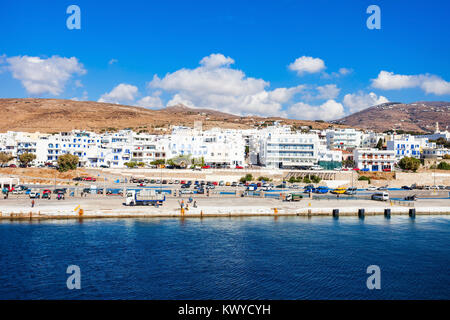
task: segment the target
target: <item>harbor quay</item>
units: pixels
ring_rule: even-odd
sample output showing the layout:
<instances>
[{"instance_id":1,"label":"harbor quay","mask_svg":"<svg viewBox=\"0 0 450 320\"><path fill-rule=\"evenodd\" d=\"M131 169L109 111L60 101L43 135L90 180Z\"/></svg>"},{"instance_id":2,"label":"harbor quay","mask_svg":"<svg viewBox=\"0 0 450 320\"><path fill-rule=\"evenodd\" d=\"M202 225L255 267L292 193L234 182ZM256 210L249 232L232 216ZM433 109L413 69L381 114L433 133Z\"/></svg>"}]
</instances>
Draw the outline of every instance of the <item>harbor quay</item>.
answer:
<instances>
[{"instance_id":1,"label":"harbor quay","mask_svg":"<svg viewBox=\"0 0 450 320\"><path fill-rule=\"evenodd\" d=\"M334 216L338 215L343 216L380 215L445 215L450 214L450 199L442 193L433 198L422 198L413 202L393 200L387 201L375 201L365 198L343 199L329 198L315 199L305 198L295 202L289 202L278 199L254 197L212 196L198 196L168 197L163 206L125 206L123 197L116 196L106 197L69 197L65 200L53 200L37 199L32 207L29 199L23 197L14 199L0 200L0 220L55 219L121 218L152 218L175 217L183 218L214 217L276 216Z\"/></svg>"}]
</instances>

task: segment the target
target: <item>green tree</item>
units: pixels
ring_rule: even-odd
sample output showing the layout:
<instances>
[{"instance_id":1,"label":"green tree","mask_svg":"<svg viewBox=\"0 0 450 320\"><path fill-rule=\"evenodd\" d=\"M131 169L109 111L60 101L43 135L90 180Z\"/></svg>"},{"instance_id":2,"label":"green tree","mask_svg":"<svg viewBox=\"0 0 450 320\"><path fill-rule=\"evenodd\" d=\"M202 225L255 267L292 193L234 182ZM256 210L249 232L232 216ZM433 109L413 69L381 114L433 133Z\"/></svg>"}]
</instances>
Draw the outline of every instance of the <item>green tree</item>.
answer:
<instances>
[{"instance_id":1,"label":"green tree","mask_svg":"<svg viewBox=\"0 0 450 320\"><path fill-rule=\"evenodd\" d=\"M438 169L445 170L450 170L450 164L447 164L449 163L442 161L444 162L440 162L437 167Z\"/></svg>"},{"instance_id":2,"label":"green tree","mask_svg":"<svg viewBox=\"0 0 450 320\"><path fill-rule=\"evenodd\" d=\"M253 176L251 174L247 174L239 180L241 181L240 182L244 183L250 181L254 180L253 179Z\"/></svg>"},{"instance_id":3,"label":"green tree","mask_svg":"<svg viewBox=\"0 0 450 320\"><path fill-rule=\"evenodd\" d=\"M378 150L382 150L383 148L383 140L381 137L378 141L378 142L376 146L376 147Z\"/></svg>"},{"instance_id":4,"label":"green tree","mask_svg":"<svg viewBox=\"0 0 450 320\"><path fill-rule=\"evenodd\" d=\"M32 161L36 159L36 155L32 153L26 153L28 152L24 153L19 156L19 160L24 166L28 166L28 164L32 162Z\"/></svg>"},{"instance_id":5,"label":"green tree","mask_svg":"<svg viewBox=\"0 0 450 320\"><path fill-rule=\"evenodd\" d=\"M346 158L346 159L342 161L342 166L345 167L353 167L354 163L354 161L352 159L348 158Z\"/></svg>"},{"instance_id":6,"label":"green tree","mask_svg":"<svg viewBox=\"0 0 450 320\"><path fill-rule=\"evenodd\" d=\"M399 167L404 170L413 171L415 172L419 168L421 163L420 160L413 157L403 157L398 163Z\"/></svg>"},{"instance_id":7,"label":"green tree","mask_svg":"<svg viewBox=\"0 0 450 320\"><path fill-rule=\"evenodd\" d=\"M130 162L125 162L124 165L125 165L129 168L133 168L137 166L137 163L132 161Z\"/></svg>"},{"instance_id":8,"label":"green tree","mask_svg":"<svg viewBox=\"0 0 450 320\"><path fill-rule=\"evenodd\" d=\"M15 157L12 157L9 153L1 152L0 155L0 163L3 165L7 164L10 161Z\"/></svg>"},{"instance_id":9,"label":"green tree","mask_svg":"<svg viewBox=\"0 0 450 320\"><path fill-rule=\"evenodd\" d=\"M157 159L159 160L155 160L149 163L152 165L161 165L165 164L165 160L163 159Z\"/></svg>"},{"instance_id":10,"label":"green tree","mask_svg":"<svg viewBox=\"0 0 450 320\"><path fill-rule=\"evenodd\" d=\"M315 175L314 174L311 178L311 180L315 183L319 183L321 180L321 178Z\"/></svg>"},{"instance_id":11,"label":"green tree","mask_svg":"<svg viewBox=\"0 0 450 320\"><path fill-rule=\"evenodd\" d=\"M61 172L65 172L70 170L74 170L78 167L79 160L78 156L67 153L58 157L57 164L58 162L58 170Z\"/></svg>"}]
</instances>

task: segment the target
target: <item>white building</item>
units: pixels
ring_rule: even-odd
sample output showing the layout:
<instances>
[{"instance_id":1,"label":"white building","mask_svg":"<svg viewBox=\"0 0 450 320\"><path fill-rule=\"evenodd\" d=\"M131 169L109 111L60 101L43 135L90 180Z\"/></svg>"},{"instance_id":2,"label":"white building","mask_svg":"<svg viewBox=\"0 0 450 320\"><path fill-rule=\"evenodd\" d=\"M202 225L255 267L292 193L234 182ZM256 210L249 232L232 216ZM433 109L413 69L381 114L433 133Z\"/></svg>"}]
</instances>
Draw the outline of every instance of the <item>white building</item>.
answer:
<instances>
[{"instance_id":1,"label":"white building","mask_svg":"<svg viewBox=\"0 0 450 320\"><path fill-rule=\"evenodd\" d=\"M426 147L428 148L423 148L422 157L423 158L427 159L428 158L442 159L445 155L450 155L450 149L444 148L432 148Z\"/></svg>"},{"instance_id":2,"label":"white building","mask_svg":"<svg viewBox=\"0 0 450 320\"><path fill-rule=\"evenodd\" d=\"M329 149L350 149L360 147L361 144L362 132L351 128L347 128L343 129L332 129L326 130L327 145Z\"/></svg>"},{"instance_id":3,"label":"white building","mask_svg":"<svg viewBox=\"0 0 450 320\"><path fill-rule=\"evenodd\" d=\"M372 148L357 148L353 150L353 156L356 167L361 170L368 171L394 171L394 164L396 161L395 154L393 150L380 150Z\"/></svg>"},{"instance_id":4,"label":"white building","mask_svg":"<svg viewBox=\"0 0 450 320\"><path fill-rule=\"evenodd\" d=\"M319 138L317 134L285 133L269 133L267 137L262 138L260 145L260 151L259 156L261 164L270 168L307 168L318 164Z\"/></svg>"},{"instance_id":5,"label":"white building","mask_svg":"<svg viewBox=\"0 0 450 320\"><path fill-rule=\"evenodd\" d=\"M215 128L207 131L203 131L187 128L175 128L170 136L169 153L166 158L173 158L177 156L189 155L193 158L203 158L206 165L224 166L228 166L232 167L245 165L245 140L242 134L239 130L223 129Z\"/></svg>"},{"instance_id":6,"label":"white building","mask_svg":"<svg viewBox=\"0 0 450 320\"><path fill-rule=\"evenodd\" d=\"M432 134L423 135L420 137L427 138L430 140L438 140L439 138L443 138L447 140L448 141L450 141L450 132L446 130L444 131L440 131L438 122L436 122L436 125L435 132Z\"/></svg>"},{"instance_id":7,"label":"white building","mask_svg":"<svg viewBox=\"0 0 450 320\"><path fill-rule=\"evenodd\" d=\"M393 140L387 141L387 150L394 151L397 161L406 156L409 157L420 158L421 156L422 149L426 147L434 147L436 144L429 143L427 138L420 136L403 135L401 136L394 136Z\"/></svg>"}]
</instances>

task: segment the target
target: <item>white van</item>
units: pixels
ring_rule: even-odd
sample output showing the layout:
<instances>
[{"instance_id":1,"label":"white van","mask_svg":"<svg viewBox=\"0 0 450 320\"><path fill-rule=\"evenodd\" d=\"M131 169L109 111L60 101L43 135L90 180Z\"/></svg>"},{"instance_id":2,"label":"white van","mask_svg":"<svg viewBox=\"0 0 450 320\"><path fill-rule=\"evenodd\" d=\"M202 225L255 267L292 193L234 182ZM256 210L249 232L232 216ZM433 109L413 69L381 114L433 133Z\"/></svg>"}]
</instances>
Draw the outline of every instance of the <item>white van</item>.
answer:
<instances>
[{"instance_id":1,"label":"white van","mask_svg":"<svg viewBox=\"0 0 450 320\"><path fill-rule=\"evenodd\" d=\"M389 200L389 194L386 192L380 192L372 194L371 198L372 200L387 201Z\"/></svg>"}]
</instances>

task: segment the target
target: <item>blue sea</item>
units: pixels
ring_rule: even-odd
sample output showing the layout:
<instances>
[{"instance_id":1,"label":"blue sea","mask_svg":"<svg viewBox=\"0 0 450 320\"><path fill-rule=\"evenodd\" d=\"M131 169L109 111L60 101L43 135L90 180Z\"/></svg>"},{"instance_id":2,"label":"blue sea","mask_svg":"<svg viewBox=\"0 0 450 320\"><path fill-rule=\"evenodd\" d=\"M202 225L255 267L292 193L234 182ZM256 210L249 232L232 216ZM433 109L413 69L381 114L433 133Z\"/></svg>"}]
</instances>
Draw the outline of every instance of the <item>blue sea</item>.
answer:
<instances>
[{"instance_id":1,"label":"blue sea","mask_svg":"<svg viewBox=\"0 0 450 320\"><path fill-rule=\"evenodd\" d=\"M404 216L393 216L390 220L378 215L361 220L356 217L341 217L337 220L330 217L292 217L176 219L119 219L16 222L0 221L0 299L450 299L450 216L418 216L414 219ZM79 265L81 276L81 289L69 290L65 283L69 276L66 272L69 265ZM380 266L381 289L369 290L366 285L367 269L370 265Z\"/></svg>"}]
</instances>

